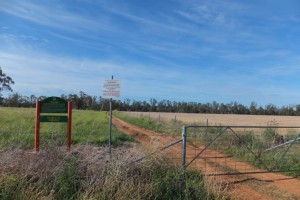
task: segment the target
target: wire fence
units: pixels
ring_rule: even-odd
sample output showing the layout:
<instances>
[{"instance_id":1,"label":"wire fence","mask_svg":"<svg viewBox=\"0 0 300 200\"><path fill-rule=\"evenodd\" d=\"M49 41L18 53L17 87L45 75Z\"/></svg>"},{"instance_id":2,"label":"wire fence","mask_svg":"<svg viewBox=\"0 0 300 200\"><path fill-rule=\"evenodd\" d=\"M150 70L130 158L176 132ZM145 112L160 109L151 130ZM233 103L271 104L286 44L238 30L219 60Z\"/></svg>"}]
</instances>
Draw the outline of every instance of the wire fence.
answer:
<instances>
[{"instance_id":1,"label":"wire fence","mask_svg":"<svg viewBox=\"0 0 300 200\"><path fill-rule=\"evenodd\" d=\"M30 149L34 147L34 130L27 131L21 130L12 131L2 130L0 133L0 147L5 149L6 148L14 148L18 147L24 149ZM89 131L81 130L77 128L72 133L72 144L77 144L100 145L108 145L108 133L107 129L102 130L102 129L95 131ZM41 148L53 147L65 145L67 141L67 135L66 130L60 129L49 130L41 131L40 136L40 142ZM117 142L121 143L122 141L126 141L131 139L129 137L125 138L126 136L116 131L113 136L113 145Z\"/></svg>"},{"instance_id":2,"label":"wire fence","mask_svg":"<svg viewBox=\"0 0 300 200\"><path fill-rule=\"evenodd\" d=\"M184 126L182 130L182 137L175 139L169 138L158 142L159 146L153 151L149 150L143 158L136 160L138 161L154 154L163 152L173 162L182 165L183 169L195 169L199 170L206 175L228 175L257 173L282 172L291 175L300 175L300 127L284 126ZM34 135L33 131L18 132L0 131L1 142L1 146L5 146L5 142L10 144L6 146L20 146L27 148L33 148L33 141ZM107 130L83 132L76 128L72 133L72 144L107 144L108 135ZM64 145L66 141L66 132L63 130L47 133L41 132L41 146L47 147L51 146Z\"/></svg>"}]
</instances>

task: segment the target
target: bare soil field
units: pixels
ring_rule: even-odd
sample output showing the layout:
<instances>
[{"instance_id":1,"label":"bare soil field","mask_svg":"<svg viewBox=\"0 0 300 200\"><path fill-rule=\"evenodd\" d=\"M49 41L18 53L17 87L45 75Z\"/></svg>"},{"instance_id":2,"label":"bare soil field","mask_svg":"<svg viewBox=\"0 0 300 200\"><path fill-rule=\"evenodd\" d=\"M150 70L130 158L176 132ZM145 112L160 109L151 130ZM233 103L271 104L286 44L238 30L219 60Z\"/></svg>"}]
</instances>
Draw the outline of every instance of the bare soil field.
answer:
<instances>
[{"instance_id":1,"label":"bare soil field","mask_svg":"<svg viewBox=\"0 0 300 200\"><path fill-rule=\"evenodd\" d=\"M225 183L230 190L231 196L234 199L300 199L300 180L292 177L288 177L283 175L271 173L265 174L254 174L250 175L228 176L221 177L216 179L216 181L223 184ZM117 118L114 118L113 121L114 126L121 131L126 134L133 136L142 146L146 147L153 146L157 148L170 143L170 142L175 141L175 138L163 134L157 133L147 130L141 128L125 122ZM175 147L169 150L168 155L175 157L180 157L180 147ZM187 160L190 154L192 156L193 147L188 145L187 148ZM199 161L193 168L199 170L203 167ZM272 119L273 116L260 116L265 117L264 120ZM231 117L239 118L239 116L232 115ZM163 116L173 116L167 113ZM245 125L258 125L256 124L242 124ZM225 117L225 115L221 115L220 119ZM171 120L172 118L165 118L165 120ZM159 113L155 113L157 118L158 115L159 117ZM240 118L247 117L253 117L251 116L244 116ZM219 117L216 115L211 115L216 117L215 119ZM241 125L239 124L229 124L232 125ZM296 126L296 124L292 124L291 126ZM164 114L160 113L161 117ZM239 120L246 122L244 118L244 120ZM262 125L268 125L266 124L259 124ZM188 115L187 113L182 115ZM210 115L206 115L206 116L212 116ZM283 124L279 124L282 125L287 125Z\"/></svg>"}]
</instances>

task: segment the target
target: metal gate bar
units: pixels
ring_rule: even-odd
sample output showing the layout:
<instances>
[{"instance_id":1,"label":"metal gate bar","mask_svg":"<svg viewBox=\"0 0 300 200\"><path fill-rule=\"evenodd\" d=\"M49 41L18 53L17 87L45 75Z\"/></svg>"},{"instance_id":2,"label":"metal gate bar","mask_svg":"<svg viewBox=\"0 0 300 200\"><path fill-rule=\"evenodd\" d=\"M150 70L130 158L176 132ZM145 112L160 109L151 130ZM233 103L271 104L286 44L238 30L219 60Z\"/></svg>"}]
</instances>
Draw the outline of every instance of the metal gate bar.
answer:
<instances>
[{"instance_id":1,"label":"metal gate bar","mask_svg":"<svg viewBox=\"0 0 300 200\"><path fill-rule=\"evenodd\" d=\"M182 141L182 138L181 138L177 140L162 147L157 149L157 150L154 151L136 160L132 161L133 162L131 163L136 162L143 160L143 159L151 156L168 148Z\"/></svg>"},{"instance_id":2,"label":"metal gate bar","mask_svg":"<svg viewBox=\"0 0 300 200\"><path fill-rule=\"evenodd\" d=\"M208 175L226 175L249 174L259 173L282 172L296 172L300 171L300 169L280 170L275 170L283 160L293 145L295 145L300 139L300 134L294 139L288 141L282 144L279 144L270 148L264 149L261 153L259 150L256 154L245 140L244 141L234 129L244 129L245 134L246 133L245 129L250 129L249 133L253 133L253 129L288 129L300 129L300 126L182 126L182 167L184 170L197 160L196 159L201 157L204 161L214 158L225 158L226 163L226 158L221 156L209 157L203 157L202 154L209 151L214 152L218 152L215 150L207 150L215 143L220 140L221 136L225 136L228 135L228 139L231 136L238 138L239 145L243 145L252 156L253 156L254 160L241 161L237 161L237 165L245 162L246 169L248 164L249 163L257 161L263 169L259 169L257 166L249 167L252 169L257 169L257 171L251 171L251 170L243 172L241 171L230 173L223 173L205 174ZM205 128L205 134L207 134L207 130L211 128L216 128L220 129L218 134L214 135L210 141L203 147L205 148L200 149L198 153L186 164L187 156L187 139L188 135L187 130L191 128ZM268 164L272 164L272 160L267 160L266 161L262 159L262 153L264 153L282 148L287 145L288 146L280 157L276 161L274 165L269 168L265 162L269 161ZM222 167L223 165L218 166L218 163L213 161L209 161L210 165L212 164L218 167ZM258 142L256 140L257 135L252 135L255 140L254 142ZM300 149L297 145L298 149L296 149L296 153L300 152ZM220 152L220 154L227 154L224 152ZM227 131L231 132L230 136ZM264 136L259 135L260 138ZM300 159L297 156L296 159Z\"/></svg>"},{"instance_id":3,"label":"metal gate bar","mask_svg":"<svg viewBox=\"0 0 300 200\"><path fill-rule=\"evenodd\" d=\"M228 128L227 126L226 128L221 131L220 134L215 137L207 146L194 157L186 166L187 167L198 157L207 149L208 149L210 145L220 137Z\"/></svg>"},{"instance_id":4,"label":"metal gate bar","mask_svg":"<svg viewBox=\"0 0 300 200\"><path fill-rule=\"evenodd\" d=\"M284 153L278 160L275 164L271 169L270 171L271 171L276 168L276 167L279 163L285 156L286 154L294 143L298 140L298 135L297 138L296 138L291 142L290 143L288 147Z\"/></svg>"}]
</instances>

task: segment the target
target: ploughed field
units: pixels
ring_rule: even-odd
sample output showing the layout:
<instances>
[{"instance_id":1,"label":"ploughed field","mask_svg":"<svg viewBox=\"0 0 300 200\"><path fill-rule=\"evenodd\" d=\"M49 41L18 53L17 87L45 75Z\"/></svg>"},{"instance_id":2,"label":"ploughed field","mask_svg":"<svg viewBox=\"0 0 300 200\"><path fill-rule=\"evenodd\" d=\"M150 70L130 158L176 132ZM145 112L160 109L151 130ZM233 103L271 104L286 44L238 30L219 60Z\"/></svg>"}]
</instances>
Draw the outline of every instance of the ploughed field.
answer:
<instances>
[{"instance_id":1,"label":"ploughed field","mask_svg":"<svg viewBox=\"0 0 300 200\"><path fill-rule=\"evenodd\" d=\"M209 114L187 113L175 113L153 112L130 112L124 111L123 113L134 117L141 116L141 115L148 116L154 119L159 119L163 121L170 121L175 119L187 124L196 123L201 123L206 124L207 120L208 120L209 125L249 125L267 125L275 123L279 126L300 126L300 116L284 116L262 115L248 115L226 114Z\"/></svg>"},{"instance_id":2,"label":"ploughed field","mask_svg":"<svg viewBox=\"0 0 300 200\"><path fill-rule=\"evenodd\" d=\"M125 114L130 116L135 117L143 116L152 118L152 119L164 122L168 122L176 120L181 122L186 125L194 124L201 125L207 125L239 126L300 126L300 116L284 116L262 115L247 115L225 114L209 114L187 113L175 113L153 112L122 112ZM281 129L277 131L281 134L285 134L290 130L286 129Z\"/></svg>"}]
</instances>

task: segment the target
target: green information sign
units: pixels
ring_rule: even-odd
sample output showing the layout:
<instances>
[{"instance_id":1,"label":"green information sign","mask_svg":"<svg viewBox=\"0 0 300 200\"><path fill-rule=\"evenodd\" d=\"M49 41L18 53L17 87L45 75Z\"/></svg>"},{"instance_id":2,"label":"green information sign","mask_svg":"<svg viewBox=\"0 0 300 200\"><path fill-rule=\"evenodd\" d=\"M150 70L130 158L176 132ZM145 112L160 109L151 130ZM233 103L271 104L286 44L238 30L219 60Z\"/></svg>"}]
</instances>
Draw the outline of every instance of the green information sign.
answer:
<instances>
[{"instance_id":1,"label":"green information sign","mask_svg":"<svg viewBox=\"0 0 300 200\"><path fill-rule=\"evenodd\" d=\"M53 116L40 116L40 122L68 122L68 117L66 116L55 116L51 115Z\"/></svg>"},{"instance_id":2,"label":"green information sign","mask_svg":"<svg viewBox=\"0 0 300 200\"><path fill-rule=\"evenodd\" d=\"M40 102L40 113L67 113L68 111L67 101L59 97L50 97Z\"/></svg>"},{"instance_id":3,"label":"green information sign","mask_svg":"<svg viewBox=\"0 0 300 200\"><path fill-rule=\"evenodd\" d=\"M40 123L43 122L62 122L67 123L67 146L69 150L71 147L71 140L72 118L72 102L70 101L68 102L63 99L59 97L50 97L48 98L47 98L42 101L36 101L35 130L34 142L34 146L35 152L39 152L40 136ZM48 113L46 114L42 114L40 113ZM50 114L52 113L57 113L55 114Z\"/></svg>"}]
</instances>

